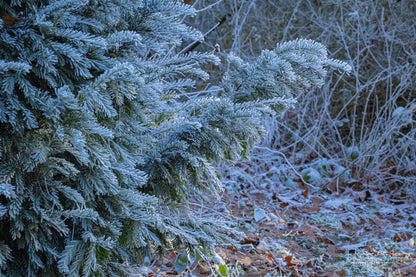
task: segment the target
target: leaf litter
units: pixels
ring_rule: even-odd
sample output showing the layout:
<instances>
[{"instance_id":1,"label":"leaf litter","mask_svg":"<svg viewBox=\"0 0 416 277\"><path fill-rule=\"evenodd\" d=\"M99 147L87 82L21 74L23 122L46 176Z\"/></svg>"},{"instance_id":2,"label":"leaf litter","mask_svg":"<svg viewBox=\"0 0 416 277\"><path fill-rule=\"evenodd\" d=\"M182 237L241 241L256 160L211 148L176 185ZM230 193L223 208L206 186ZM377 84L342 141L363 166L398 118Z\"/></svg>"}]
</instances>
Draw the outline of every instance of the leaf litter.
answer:
<instances>
[{"instance_id":1,"label":"leaf litter","mask_svg":"<svg viewBox=\"0 0 416 277\"><path fill-rule=\"evenodd\" d=\"M147 276L325 276L416 276L416 257L414 241L416 237L416 211L415 198L398 191L389 192L354 180L333 180L322 185L326 180L320 180L318 170L309 170L313 177L307 180L295 175L291 175L284 164L277 165L275 161L254 160L237 164L231 168L223 169L225 190L221 199L204 203L205 212L232 220L244 234L239 247L229 246L217 246L216 251L217 255L222 258L221 262L194 259L193 263L188 263L185 270L182 264L180 275L174 268L179 255L183 255L181 251L172 251L171 255L156 261L149 267ZM308 181L321 184L309 186Z\"/></svg>"}]
</instances>

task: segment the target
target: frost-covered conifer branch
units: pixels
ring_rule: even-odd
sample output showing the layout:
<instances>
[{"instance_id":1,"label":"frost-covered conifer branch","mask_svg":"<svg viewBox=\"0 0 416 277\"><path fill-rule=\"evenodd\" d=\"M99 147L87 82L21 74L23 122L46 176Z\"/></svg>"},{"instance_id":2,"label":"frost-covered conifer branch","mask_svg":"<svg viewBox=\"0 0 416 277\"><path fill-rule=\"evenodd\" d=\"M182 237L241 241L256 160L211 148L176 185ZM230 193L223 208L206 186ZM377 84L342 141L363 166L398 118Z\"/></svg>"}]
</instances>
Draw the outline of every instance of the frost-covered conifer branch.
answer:
<instances>
[{"instance_id":1,"label":"frost-covered conifer branch","mask_svg":"<svg viewBox=\"0 0 416 277\"><path fill-rule=\"evenodd\" d=\"M327 73L327 67L331 66L348 72L352 68L346 63L329 59L326 48L322 44L309 40L296 40L276 45L275 50L264 50L253 64L246 63L239 58L231 54L228 58L229 70L224 77L223 84L226 94L236 102L251 102L267 100L274 100L284 108L288 108L286 99L293 98L302 91L312 86L322 86Z\"/></svg>"}]
</instances>

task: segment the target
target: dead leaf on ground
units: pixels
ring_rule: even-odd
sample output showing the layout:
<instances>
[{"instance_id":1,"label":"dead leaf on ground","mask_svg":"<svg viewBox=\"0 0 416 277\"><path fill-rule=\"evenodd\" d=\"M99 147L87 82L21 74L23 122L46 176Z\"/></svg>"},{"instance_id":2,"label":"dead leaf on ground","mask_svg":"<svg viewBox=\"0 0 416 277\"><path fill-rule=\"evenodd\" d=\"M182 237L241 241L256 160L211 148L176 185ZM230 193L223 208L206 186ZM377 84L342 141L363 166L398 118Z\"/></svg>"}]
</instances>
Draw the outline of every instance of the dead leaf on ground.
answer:
<instances>
[{"instance_id":1,"label":"dead leaf on ground","mask_svg":"<svg viewBox=\"0 0 416 277\"><path fill-rule=\"evenodd\" d=\"M340 276L346 276L348 274L346 270L345 269L341 269L341 270L335 272Z\"/></svg>"},{"instance_id":2,"label":"dead leaf on ground","mask_svg":"<svg viewBox=\"0 0 416 277\"><path fill-rule=\"evenodd\" d=\"M303 208L304 211L310 213L312 213L320 210L320 204L325 201L324 200L318 197L314 196L313 195L310 199L312 200L312 207Z\"/></svg>"},{"instance_id":3,"label":"dead leaf on ground","mask_svg":"<svg viewBox=\"0 0 416 277\"><path fill-rule=\"evenodd\" d=\"M3 26L12 26L22 21L22 20L23 19L14 17L11 13L9 13L2 16Z\"/></svg>"},{"instance_id":4,"label":"dead leaf on ground","mask_svg":"<svg viewBox=\"0 0 416 277\"><path fill-rule=\"evenodd\" d=\"M341 193L345 191L345 186L344 182L339 179L340 178L335 178L327 185L326 190L327 191L330 193L334 193L336 192Z\"/></svg>"},{"instance_id":5,"label":"dead leaf on ground","mask_svg":"<svg viewBox=\"0 0 416 277\"><path fill-rule=\"evenodd\" d=\"M253 244L255 246L259 244L260 242L259 238L257 237L253 238L244 238L242 242L239 243L242 244Z\"/></svg>"},{"instance_id":6,"label":"dead leaf on ground","mask_svg":"<svg viewBox=\"0 0 416 277\"><path fill-rule=\"evenodd\" d=\"M317 239L316 238L315 232L316 228L313 228L309 225L304 225L300 227L299 230L303 235L304 236L313 240Z\"/></svg>"},{"instance_id":7,"label":"dead leaf on ground","mask_svg":"<svg viewBox=\"0 0 416 277\"><path fill-rule=\"evenodd\" d=\"M196 268L192 271L193 273L194 274L207 275L211 273L211 271L209 267L207 266L201 265L203 264L198 264Z\"/></svg>"},{"instance_id":8,"label":"dead leaf on ground","mask_svg":"<svg viewBox=\"0 0 416 277\"><path fill-rule=\"evenodd\" d=\"M312 263L313 262L309 261L306 263L307 268L315 268Z\"/></svg>"},{"instance_id":9,"label":"dead leaf on ground","mask_svg":"<svg viewBox=\"0 0 416 277\"><path fill-rule=\"evenodd\" d=\"M405 241L410 239L410 234L409 234L405 232L400 232L402 233L396 233L393 238L393 239L394 242L398 242Z\"/></svg>"},{"instance_id":10,"label":"dead leaf on ground","mask_svg":"<svg viewBox=\"0 0 416 277\"><path fill-rule=\"evenodd\" d=\"M308 198L309 189L307 186L306 188L302 193L302 195L306 198Z\"/></svg>"},{"instance_id":11,"label":"dead leaf on ground","mask_svg":"<svg viewBox=\"0 0 416 277\"><path fill-rule=\"evenodd\" d=\"M252 263L252 259L249 257L245 257L238 260L238 262L244 266L246 266L246 267L251 265Z\"/></svg>"},{"instance_id":12,"label":"dead leaf on ground","mask_svg":"<svg viewBox=\"0 0 416 277\"><path fill-rule=\"evenodd\" d=\"M331 260L337 260L339 258L340 254L340 253L335 245L328 245L327 250L328 256L329 256Z\"/></svg>"}]
</instances>

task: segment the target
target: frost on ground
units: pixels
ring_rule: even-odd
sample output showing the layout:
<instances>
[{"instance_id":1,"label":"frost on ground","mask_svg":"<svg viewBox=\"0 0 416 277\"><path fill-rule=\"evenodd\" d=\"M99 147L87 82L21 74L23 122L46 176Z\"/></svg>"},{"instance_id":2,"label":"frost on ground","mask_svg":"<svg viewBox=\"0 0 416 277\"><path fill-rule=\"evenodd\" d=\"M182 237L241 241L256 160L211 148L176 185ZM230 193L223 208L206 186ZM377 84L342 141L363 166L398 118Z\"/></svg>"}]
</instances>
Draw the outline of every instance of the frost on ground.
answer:
<instances>
[{"instance_id":1,"label":"frost on ground","mask_svg":"<svg viewBox=\"0 0 416 277\"><path fill-rule=\"evenodd\" d=\"M229 246L217 247L216 252L223 259L220 263L214 259L206 260L190 259L185 270L179 276L412 276L416 276L416 256L414 242L416 235L416 207L414 198L402 191L388 191L363 184L357 181L338 181L319 188L302 179L302 172L297 175L281 169L287 167L276 152L275 159L263 160L254 157L270 155L270 150L257 150L251 162L237 164L233 168L224 169L224 180L225 190L222 199L205 204L195 201L193 206L196 212L201 212L231 220L244 234L239 247ZM154 261L154 265L148 268L149 276L178 275L174 267L178 255L183 252L174 250L165 259ZM314 181L325 183L326 179ZM315 178L320 175L316 169Z\"/></svg>"}]
</instances>

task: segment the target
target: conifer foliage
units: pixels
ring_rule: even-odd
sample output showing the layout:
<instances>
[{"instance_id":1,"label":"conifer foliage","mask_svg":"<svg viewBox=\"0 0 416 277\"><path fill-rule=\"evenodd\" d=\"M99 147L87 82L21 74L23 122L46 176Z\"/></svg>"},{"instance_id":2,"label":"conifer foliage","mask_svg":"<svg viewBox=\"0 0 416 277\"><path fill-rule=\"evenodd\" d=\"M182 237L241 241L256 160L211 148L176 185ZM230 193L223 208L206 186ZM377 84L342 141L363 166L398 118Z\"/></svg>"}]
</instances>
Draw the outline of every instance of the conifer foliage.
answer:
<instances>
[{"instance_id":1,"label":"conifer foliage","mask_svg":"<svg viewBox=\"0 0 416 277\"><path fill-rule=\"evenodd\" d=\"M230 163L245 157L264 132L261 122L262 116L289 107L299 91L312 85L321 85L326 73L325 65L333 65L345 69L347 65L328 59L325 47L313 41L302 40L281 44L274 50L264 52L255 63L249 64L232 55L228 58L229 68L222 83L194 98L195 80L209 78L202 68L204 64L221 62L213 53L192 52L182 56L178 49L183 40L203 40L201 33L182 22L183 16L192 16L196 11L181 1L163 0L6 0L0 2L0 270L7 276L121 276L129 270L128 265L137 263L153 249L165 249L172 239L190 248L199 245L207 247L228 238L221 233L230 227L217 219L202 217L191 212L187 201L189 193L209 192L215 194L221 190L220 180L213 166L214 161Z\"/></svg>"}]
</instances>

